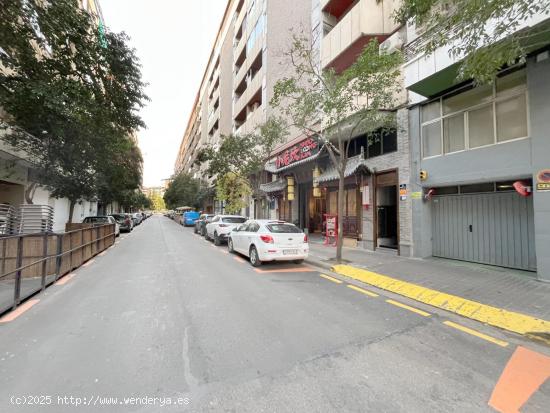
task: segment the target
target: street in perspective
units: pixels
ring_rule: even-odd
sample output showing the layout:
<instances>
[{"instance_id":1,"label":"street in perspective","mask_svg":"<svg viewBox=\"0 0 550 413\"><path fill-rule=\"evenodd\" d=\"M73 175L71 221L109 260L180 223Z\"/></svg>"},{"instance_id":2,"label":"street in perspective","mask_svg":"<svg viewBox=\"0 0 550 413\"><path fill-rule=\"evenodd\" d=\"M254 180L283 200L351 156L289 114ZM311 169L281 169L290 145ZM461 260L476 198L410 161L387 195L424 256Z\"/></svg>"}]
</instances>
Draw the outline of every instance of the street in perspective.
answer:
<instances>
[{"instance_id":1,"label":"street in perspective","mask_svg":"<svg viewBox=\"0 0 550 413\"><path fill-rule=\"evenodd\" d=\"M550 58L550 2L546 0L294 0L210 0L206 2L127 0L2 0L0 19L0 412L457 412L550 413Z\"/></svg>"}]
</instances>

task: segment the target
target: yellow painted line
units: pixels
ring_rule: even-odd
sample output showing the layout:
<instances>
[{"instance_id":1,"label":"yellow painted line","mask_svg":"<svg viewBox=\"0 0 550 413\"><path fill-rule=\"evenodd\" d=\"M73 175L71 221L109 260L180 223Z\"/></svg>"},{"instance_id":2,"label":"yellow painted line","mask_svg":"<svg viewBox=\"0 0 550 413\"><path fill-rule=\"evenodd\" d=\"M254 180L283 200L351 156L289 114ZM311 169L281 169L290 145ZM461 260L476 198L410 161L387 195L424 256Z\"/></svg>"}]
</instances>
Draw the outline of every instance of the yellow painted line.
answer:
<instances>
[{"instance_id":1,"label":"yellow painted line","mask_svg":"<svg viewBox=\"0 0 550 413\"><path fill-rule=\"evenodd\" d=\"M495 338L479 332L477 331L461 325L450 321L444 321L443 324L456 329L485 340L493 343L498 345L502 347L506 347L509 343L505 341L501 340Z\"/></svg>"},{"instance_id":2,"label":"yellow painted line","mask_svg":"<svg viewBox=\"0 0 550 413\"><path fill-rule=\"evenodd\" d=\"M362 293L372 297L378 297L379 295L369 291L361 288L354 285L348 284L347 287Z\"/></svg>"},{"instance_id":3,"label":"yellow painted line","mask_svg":"<svg viewBox=\"0 0 550 413\"><path fill-rule=\"evenodd\" d=\"M429 317L431 314L422 310L407 305L393 300L389 299L385 301L388 303L410 311L416 313L425 317Z\"/></svg>"},{"instance_id":4,"label":"yellow painted line","mask_svg":"<svg viewBox=\"0 0 550 413\"><path fill-rule=\"evenodd\" d=\"M320 276L321 277L338 284L342 284L344 282L340 280L329 276L324 274L319 274Z\"/></svg>"},{"instance_id":5,"label":"yellow painted line","mask_svg":"<svg viewBox=\"0 0 550 413\"><path fill-rule=\"evenodd\" d=\"M539 319L525 314L514 312L480 303L460 297L399 280L391 277L347 265L336 265L331 269L336 273L415 300L456 314L523 335L532 334L550 333L550 321Z\"/></svg>"}]
</instances>

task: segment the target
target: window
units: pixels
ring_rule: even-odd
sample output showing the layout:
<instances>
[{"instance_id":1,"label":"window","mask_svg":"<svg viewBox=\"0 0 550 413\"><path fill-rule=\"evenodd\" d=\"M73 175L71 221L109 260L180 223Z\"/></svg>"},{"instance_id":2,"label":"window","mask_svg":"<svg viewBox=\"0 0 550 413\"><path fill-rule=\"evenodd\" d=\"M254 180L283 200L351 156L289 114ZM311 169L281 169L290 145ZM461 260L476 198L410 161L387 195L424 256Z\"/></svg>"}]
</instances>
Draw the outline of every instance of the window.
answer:
<instances>
[{"instance_id":1,"label":"window","mask_svg":"<svg viewBox=\"0 0 550 413\"><path fill-rule=\"evenodd\" d=\"M260 39L263 34L265 25L265 17L262 13L258 19L247 41L246 51L248 52L255 46L256 42Z\"/></svg>"},{"instance_id":2,"label":"window","mask_svg":"<svg viewBox=\"0 0 550 413\"><path fill-rule=\"evenodd\" d=\"M521 137L525 137L528 135L527 128L527 111L526 98L525 94L522 94L496 103L497 138L497 142L501 142Z\"/></svg>"},{"instance_id":3,"label":"window","mask_svg":"<svg viewBox=\"0 0 550 413\"><path fill-rule=\"evenodd\" d=\"M286 224L270 224L265 227L271 232L274 233L301 233L302 231L301 229L292 224L288 224L284 223Z\"/></svg>"},{"instance_id":4,"label":"window","mask_svg":"<svg viewBox=\"0 0 550 413\"><path fill-rule=\"evenodd\" d=\"M227 223L244 223L246 220L246 218L242 217L223 217L222 220L222 222Z\"/></svg>"},{"instance_id":5,"label":"window","mask_svg":"<svg viewBox=\"0 0 550 413\"><path fill-rule=\"evenodd\" d=\"M253 222L248 225L248 232L256 232L258 231L260 227L258 223L257 222Z\"/></svg>"},{"instance_id":6,"label":"window","mask_svg":"<svg viewBox=\"0 0 550 413\"><path fill-rule=\"evenodd\" d=\"M468 112L469 136L469 140L470 148L474 148L487 145L494 143L493 105L489 105L484 107Z\"/></svg>"},{"instance_id":7,"label":"window","mask_svg":"<svg viewBox=\"0 0 550 413\"><path fill-rule=\"evenodd\" d=\"M397 151L397 131L393 130L385 131L387 130L382 130L374 133L365 137L367 146L365 151L366 153L366 158L370 158L378 156Z\"/></svg>"},{"instance_id":8,"label":"window","mask_svg":"<svg viewBox=\"0 0 550 413\"><path fill-rule=\"evenodd\" d=\"M421 134L423 157L431 157L469 149L473 149L515 139L528 137L526 82L525 68L519 68L501 74L493 84L471 87L466 90L455 91L425 105L421 109L421 117L422 121Z\"/></svg>"},{"instance_id":9,"label":"window","mask_svg":"<svg viewBox=\"0 0 550 413\"><path fill-rule=\"evenodd\" d=\"M428 157L442 154L441 153L441 123L442 122L438 121L422 126L422 137L423 157Z\"/></svg>"},{"instance_id":10,"label":"window","mask_svg":"<svg viewBox=\"0 0 550 413\"><path fill-rule=\"evenodd\" d=\"M444 153L450 153L462 150L465 148L464 127L464 116L461 114L449 117L443 120L443 137Z\"/></svg>"},{"instance_id":11,"label":"window","mask_svg":"<svg viewBox=\"0 0 550 413\"><path fill-rule=\"evenodd\" d=\"M473 193L490 192L494 192L495 188L494 182L489 182L491 183L484 183L468 185L464 185L460 186L460 193L463 194Z\"/></svg>"}]
</instances>

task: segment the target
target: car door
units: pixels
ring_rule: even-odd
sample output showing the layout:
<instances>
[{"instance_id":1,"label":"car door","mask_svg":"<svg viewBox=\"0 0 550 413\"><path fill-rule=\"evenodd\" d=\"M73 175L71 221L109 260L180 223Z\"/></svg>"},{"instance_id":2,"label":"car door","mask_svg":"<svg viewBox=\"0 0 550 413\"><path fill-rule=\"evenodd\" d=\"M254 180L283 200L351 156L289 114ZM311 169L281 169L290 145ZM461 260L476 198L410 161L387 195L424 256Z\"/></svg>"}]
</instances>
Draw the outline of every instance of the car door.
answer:
<instances>
[{"instance_id":1,"label":"car door","mask_svg":"<svg viewBox=\"0 0 550 413\"><path fill-rule=\"evenodd\" d=\"M215 216L210 223L206 226L207 232L208 237L212 238L216 227L218 222L220 219L220 217L219 216Z\"/></svg>"},{"instance_id":2,"label":"car door","mask_svg":"<svg viewBox=\"0 0 550 413\"><path fill-rule=\"evenodd\" d=\"M251 221L248 226L247 229L246 233L243 238L244 238L244 243L243 247L245 251L246 255L248 255L250 250L250 246L255 242L256 238L256 234L260 227L259 223L255 221Z\"/></svg>"},{"instance_id":3,"label":"car door","mask_svg":"<svg viewBox=\"0 0 550 413\"><path fill-rule=\"evenodd\" d=\"M243 252L243 246L244 240L243 236L246 232L247 227L249 223L243 223L245 224L241 224L237 227L231 233L231 237L233 244L233 249L239 252Z\"/></svg>"}]
</instances>

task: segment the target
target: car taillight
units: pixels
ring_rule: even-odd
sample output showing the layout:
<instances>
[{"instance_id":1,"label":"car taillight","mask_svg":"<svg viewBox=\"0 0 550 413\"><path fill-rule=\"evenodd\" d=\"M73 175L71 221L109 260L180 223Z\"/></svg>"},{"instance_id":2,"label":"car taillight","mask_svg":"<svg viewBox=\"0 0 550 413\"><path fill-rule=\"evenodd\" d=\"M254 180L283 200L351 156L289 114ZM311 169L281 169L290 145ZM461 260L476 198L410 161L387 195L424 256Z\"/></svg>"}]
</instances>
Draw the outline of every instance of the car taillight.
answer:
<instances>
[{"instance_id":1,"label":"car taillight","mask_svg":"<svg viewBox=\"0 0 550 413\"><path fill-rule=\"evenodd\" d=\"M260 235L260 239L264 242L273 244L274 242L274 240L272 236L270 235Z\"/></svg>"},{"instance_id":2,"label":"car taillight","mask_svg":"<svg viewBox=\"0 0 550 413\"><path fill-rule=\"evenodd\" d=\"M304 243L308 243L308 238L307 234L304 234L304 238L303 241Z\"/></svg>"},{"instance_id":3,"label":"car taillight","mask_svg":"<svg viewBox=\"0 0 550 413\"><path fill-rule=\"evenodd\" d=\"M126 225L130 225L130 219L128 218L127 217L125 221Z\"/></svg>"}]
</instances>

